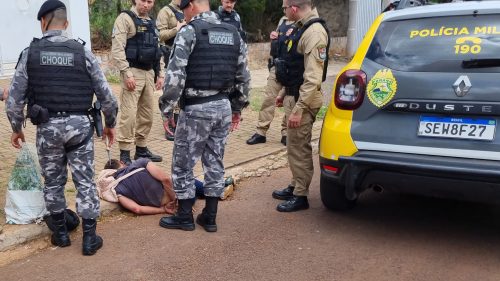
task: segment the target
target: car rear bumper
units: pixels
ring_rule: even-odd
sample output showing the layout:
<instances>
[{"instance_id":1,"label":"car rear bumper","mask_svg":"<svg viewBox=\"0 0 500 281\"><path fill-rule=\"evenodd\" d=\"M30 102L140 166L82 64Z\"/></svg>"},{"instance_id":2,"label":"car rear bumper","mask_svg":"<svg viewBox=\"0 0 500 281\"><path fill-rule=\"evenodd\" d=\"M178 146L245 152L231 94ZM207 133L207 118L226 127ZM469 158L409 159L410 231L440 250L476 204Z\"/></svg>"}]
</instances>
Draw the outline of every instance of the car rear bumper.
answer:
<instances>
[{"instance_id":1,"label":"car rear bumper","mask_svg":"<svg viewBox=\"0 0 500 281\"><path fill-rule=\"evenodd\" d=\"M333 181L346 186L346 196L350 199L356 198L359 193L374 186L388 190L413 193L423 195L472 201L500 203L500 162L496 161L421 155L373 151L360 151L350 157L341 157L336 161L320 158L322 176L326 177ZM338 172L332 172L332 167L338 168Z\"/></svg>"}]
</instances>

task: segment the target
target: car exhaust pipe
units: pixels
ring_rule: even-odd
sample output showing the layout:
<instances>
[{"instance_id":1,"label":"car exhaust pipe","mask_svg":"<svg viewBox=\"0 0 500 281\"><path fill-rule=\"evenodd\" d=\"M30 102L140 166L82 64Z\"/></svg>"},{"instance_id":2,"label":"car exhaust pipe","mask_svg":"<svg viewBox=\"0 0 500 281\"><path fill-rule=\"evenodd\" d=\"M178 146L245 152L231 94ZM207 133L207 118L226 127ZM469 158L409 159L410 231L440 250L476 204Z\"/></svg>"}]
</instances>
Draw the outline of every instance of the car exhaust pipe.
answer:
<instances>
[{"instance_id":1,"label":"car exhaust pipe","mask_svg":"<svg viewBox=\"0 0 500 281\"><path fill-rule=\"evenodd\" d=\"M384 190L383 186L379 185L380 184L376 184L372 186L373 191L377 193L383 193L384 191Z\"/></svg>"}]
</instances>

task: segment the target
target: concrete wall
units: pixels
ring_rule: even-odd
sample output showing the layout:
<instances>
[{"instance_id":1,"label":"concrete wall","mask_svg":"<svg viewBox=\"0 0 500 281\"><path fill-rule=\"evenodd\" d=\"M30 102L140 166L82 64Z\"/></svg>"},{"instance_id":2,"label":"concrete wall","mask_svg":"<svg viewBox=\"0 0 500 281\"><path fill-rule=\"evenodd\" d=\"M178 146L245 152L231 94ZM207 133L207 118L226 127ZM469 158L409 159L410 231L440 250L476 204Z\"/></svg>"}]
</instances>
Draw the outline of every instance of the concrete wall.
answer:
<instances>
[{"instance_id":1,"label":"concrete wall","mask_svg":"<svg viewBox=\"0 0 500 281\"><path fill-rule=\"evenodd\" d=\"M11 74L21 51L26 48L34 37L41 37L40 24L36 17L40 7L45 0L10 0L8 1L2 1L2 7L0 11L0 47L0 77ZM90 33L88 11L88 4L87 0L62 0L68 8L70 25L67 29L71 37L80 38L87 42L87 45L90 49Z\"/></svg>"},{"instance_id":2,"label":"concrete wall","mask_svg":"<svg viewBox=\"0 0 500 281\"><path fill-rule=\"evenodd\" d=\"M320 16L326 20L331 34L329 35L332 37L342 37L347 36L348 25L349 17L349 0L313 0L318 9Z\"/></svg>"}]
</instances>

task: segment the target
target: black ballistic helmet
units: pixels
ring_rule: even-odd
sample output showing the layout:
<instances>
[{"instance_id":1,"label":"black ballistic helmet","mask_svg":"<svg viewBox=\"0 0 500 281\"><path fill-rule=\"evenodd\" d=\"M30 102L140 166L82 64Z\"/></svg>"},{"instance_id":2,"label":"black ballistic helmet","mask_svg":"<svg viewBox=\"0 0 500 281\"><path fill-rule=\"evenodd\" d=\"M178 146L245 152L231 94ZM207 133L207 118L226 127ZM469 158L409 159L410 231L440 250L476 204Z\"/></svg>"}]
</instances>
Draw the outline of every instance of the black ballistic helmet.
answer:
<instances>
[{"instance_id":1,"label":"black ballistic helmet","mask_svg":"<svg viewBox=\"0 0 500 281\"><path fill-rule=\"evenodd\" d=\"M80 222L78 215L73 211L69 209L65 209L64 213L65 213L66 226L68 231L70 231L74 230L79 226ZM48 215L44 217L44 219L47 225L51 231L55 231L56 229L53 223L52 216Z\"/></svg>"},{"instance_id":2,"label":"black ballistic helmet","mask_svg":"<svg viewBox=\"0 0 500 281\"><path fill-rule=\"evenodd\" d=\"M40 21L42 17L43 17L47 14L58 9L66 9L66 7L64 3L60 1L56 0L49 0L45 2L44 2L41 7L38 13L37 18Z\"/></svg>"}]
</instances>

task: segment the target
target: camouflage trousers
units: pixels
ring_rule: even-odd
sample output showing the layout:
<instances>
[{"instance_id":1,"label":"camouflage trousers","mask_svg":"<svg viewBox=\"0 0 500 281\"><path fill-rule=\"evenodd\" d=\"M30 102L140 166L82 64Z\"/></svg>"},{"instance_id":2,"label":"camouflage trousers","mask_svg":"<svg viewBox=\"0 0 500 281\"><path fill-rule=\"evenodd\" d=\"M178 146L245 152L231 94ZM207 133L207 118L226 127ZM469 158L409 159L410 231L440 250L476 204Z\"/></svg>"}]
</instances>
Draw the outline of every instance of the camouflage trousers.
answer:
<instances>
[{"instance_id":1,"label":"camouflage trousers","mask_svg":"<svg viewBox=\"0 0 500 281\"><path fill-rule=\"evenodd\" d=\"M172 177L174 189L179 200L195 198L195 186L194 181L193 168L201 157L204 173L204 192L205 196L218 197L222 194L224 187L224 169L223 160L225 147L231 124L232 113L229 101L226 99L195 105L186 106L180 113L175 134L175 139L172 163Z\"/></svg>"},{"instance_id":2,"label":"camouflage trousers","mask_svg":"<svg viewBox=\"0 0 500 281\"><path fill-rule=\"evenodd\" d=\"M51 118L48 122L37 127L37 148L42 172L45 182L43 191L47 209L51 213L61 213L67 206L64 193L68 173L67 169L68 163L71 170L73 181L77 190L76 203L76 208L77 212L82 218L87 219L98 218L100 210L100 203L94 180L94 155L93 138L86 143L82 143L93 128L87 116L74 115L67 117ZM69 147L75 148L71 151L64 151Z\"/></svg>"}]
</instances>

